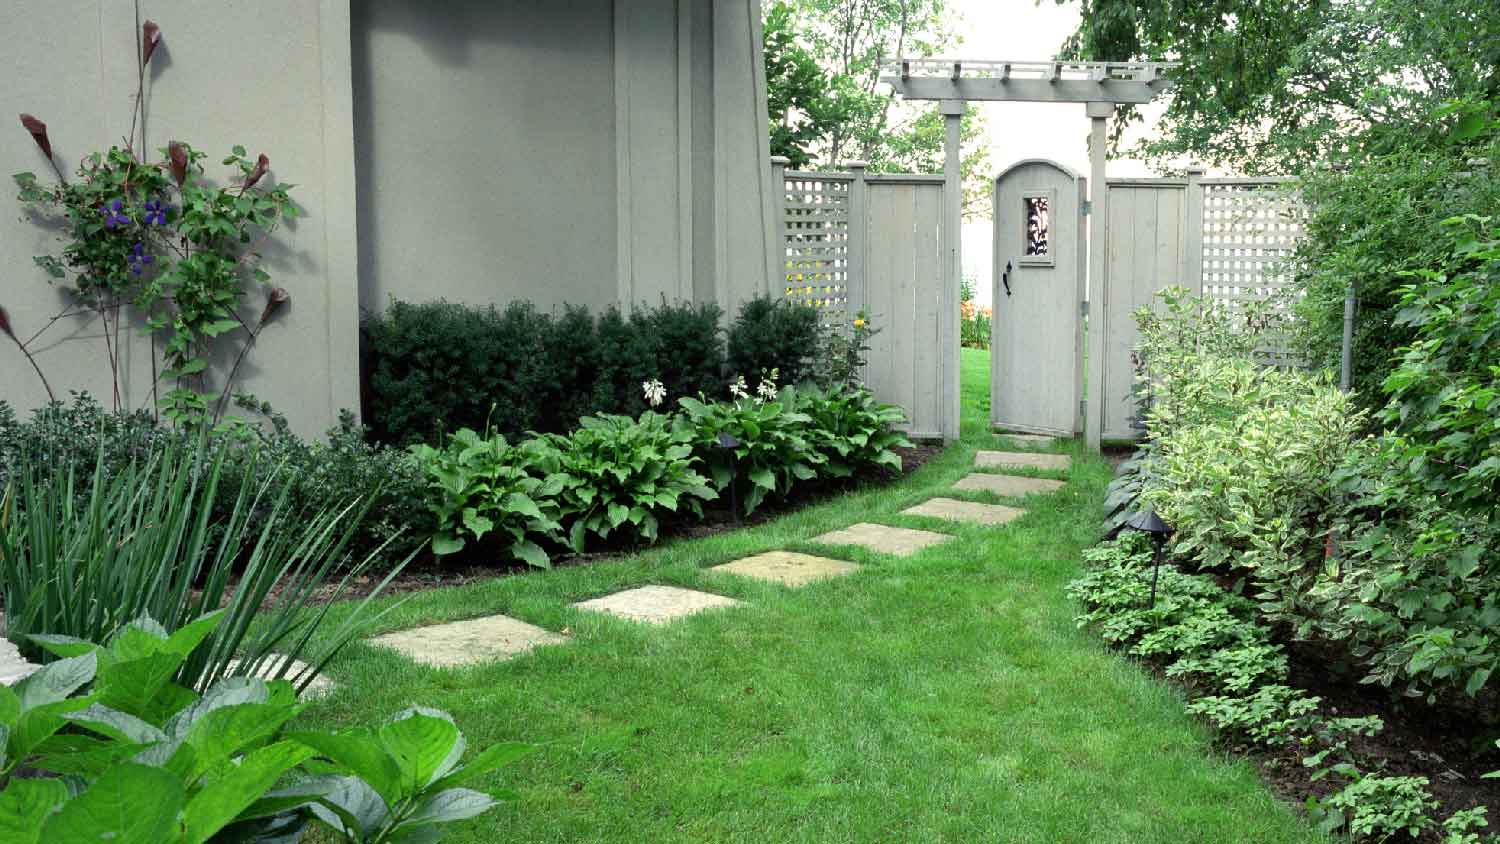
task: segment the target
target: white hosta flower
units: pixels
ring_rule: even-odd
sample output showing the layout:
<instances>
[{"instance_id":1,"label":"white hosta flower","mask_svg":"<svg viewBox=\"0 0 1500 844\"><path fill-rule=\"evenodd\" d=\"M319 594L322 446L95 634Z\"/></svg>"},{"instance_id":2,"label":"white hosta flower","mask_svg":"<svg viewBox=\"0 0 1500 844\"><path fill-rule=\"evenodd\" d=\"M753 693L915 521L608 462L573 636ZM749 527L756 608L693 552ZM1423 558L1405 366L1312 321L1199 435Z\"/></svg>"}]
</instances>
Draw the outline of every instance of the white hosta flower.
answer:
<instances>
[{"instance_id":1,"label":"white hosta flower","mask_svg":"<svg viewBox=\"0 0 1500 844\"><path fill-rule=\"evenodd\" d=\"M778 392L776 381L779 376L779 369L772 369L768 376L758 384L757 389L758 400L763 400L767 401L776 399Z\"/></svg>"},{"instance_id":2,"label":"white hosta flower","mask_svg":"<svg viewBox=\"0 0 1500 844\"><path fill-rule=\"evenodd\" d=\"M644 399L648 402L651 407L658 407L664 400L666 396L666 391L664 385L658 379L653 379L642 382L642 387Z\"/></svg>"},{"instance_id":3,"label":"white hosta flower","mask_svg":"<svg viewBox=\"0 0 1500 844\"><path fill-rule=\"evenodd\" d=\"M736 399L740 399L749 397L749 391L748 384L743 375L739 375L734 382L730 384L729 391L732 398Z\"/></svg>"}]
</instances>

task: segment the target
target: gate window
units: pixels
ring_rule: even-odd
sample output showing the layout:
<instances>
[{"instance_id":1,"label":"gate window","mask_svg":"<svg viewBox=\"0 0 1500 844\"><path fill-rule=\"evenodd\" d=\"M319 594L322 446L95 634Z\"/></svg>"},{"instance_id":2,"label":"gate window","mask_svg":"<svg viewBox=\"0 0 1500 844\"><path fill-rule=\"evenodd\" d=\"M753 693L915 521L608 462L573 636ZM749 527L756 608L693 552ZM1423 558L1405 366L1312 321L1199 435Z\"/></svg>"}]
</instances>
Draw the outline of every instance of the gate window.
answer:
<instances>
[{"instance_id":1,"label":"gate window","mask_svg":"<svg viewBox=\"0 0 1500 844\"><path fill-rule=\"evenodd\" d=\"M1053 197L1051 191L1023 193L1021 221L1024 229L1022 234L1023 252L1020 262L1031 265L1053 265L1055 260L1052 224Z\"/></svg>"}]
</instances>

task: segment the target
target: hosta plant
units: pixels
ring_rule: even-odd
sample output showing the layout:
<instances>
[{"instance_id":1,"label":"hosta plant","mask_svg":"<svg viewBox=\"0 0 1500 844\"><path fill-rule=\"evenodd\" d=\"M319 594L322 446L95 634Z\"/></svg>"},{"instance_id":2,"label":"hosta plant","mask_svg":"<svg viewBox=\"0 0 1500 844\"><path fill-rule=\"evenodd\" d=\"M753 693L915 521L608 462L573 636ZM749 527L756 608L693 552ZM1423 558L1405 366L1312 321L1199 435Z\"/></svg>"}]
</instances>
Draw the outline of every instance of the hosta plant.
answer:
<instances>
[{"instance_id":1,"label":"hosta plant","mask_svg":"<svg viewBox=\"0 0 1500 844\"><path fill-rule=\"evenodd\" d=\"M567 435L544 435L521 445L527 453L529 465L551 479L562 478L557 496L572 549L583 552L588 534L605 539L617 530L653 543L657 538L661 519L672 513L702 517L701 501L718 497L700 471L687 432L673 429L669 418L648 410L636 420L624 416L602 415L582 418L578 429Z\"/></svg>"},{"instance_id":2,"label":"hosta plant","mask_svg":"<svg viewBox=\"0 0 1500 844\"><path fill-rule=\"evenodd\" d=\"M729 402L711 402L689 398L679 399L681 411L676 420L676 428L692 445L693 451L709 467L715 486L722 491L732 483L748 482L742 503L746 514L752 513L768 495L786 496L796 482L814 479L826 459L814 446L808 435L812 419L795 409L794 394L787 390L785 396L776 398L738 396Z\"/></svg>"},{"instance_id":3,"label":"hosta plant","mask_svg":"<svg viewBox=\"0 0 1500 844\"><path fill-rule=\"evenodd\" d=\"M895 448L912 446L905 434L893 427L905 421L904 411L899 407L878 402L868 388L837 385L824 390L812 385L785 388L784 398L801 414L809 418L808 440L825 460L819 470L820 474L837 478L849 477L860 471L878 467L899 472L903 463Z\"/></svg>"},{"instance_id":4,"label":"hosta plant","mask_svg":"<svg viewBox=\"0 0 1500 844\"><path fill-rule=\"evenodd\" d=\"M0 685L0 725L6 737L0 808L0 840L28 844L58 841L110 841L122 844L204 844L208 842L297 842L312 827L323 827L324 839L360 844L438 841L444 824L483 813L504 796L470 789L477 778L526 753L527 747L511 744L492 746L459 768L466 745L447 714L417 707L401 713L377 729L283 734L282 727L303 710L289 682L240 677L220 681L201 697L170 680L176 668L224 619L215 613L167 637L154 622L144 618L122 629L106 647L59 638L47 639L48 646L67 657L38 671L11 690ZM26 777L11 775L24 766Z\"/></svg>"},{"instance_id":5,"label":"hosta plant","mask_svg":"<svg viewBox=\"0 0 1500 844\"><path fill-rule=\"evenodd\" d=\"M538 478L525 450L514 448L499 434L484 436L467 427L452 435L445 449L420 444L412 448L427 478L429 496L427 505L436 522L431 548L439 556L461 551L470 540L482 540L495 533L513 558L544 569L551 561L536 539L561 539L560 508L556 498L566 480L561 474Z\"/></svg>"}]
</instances>

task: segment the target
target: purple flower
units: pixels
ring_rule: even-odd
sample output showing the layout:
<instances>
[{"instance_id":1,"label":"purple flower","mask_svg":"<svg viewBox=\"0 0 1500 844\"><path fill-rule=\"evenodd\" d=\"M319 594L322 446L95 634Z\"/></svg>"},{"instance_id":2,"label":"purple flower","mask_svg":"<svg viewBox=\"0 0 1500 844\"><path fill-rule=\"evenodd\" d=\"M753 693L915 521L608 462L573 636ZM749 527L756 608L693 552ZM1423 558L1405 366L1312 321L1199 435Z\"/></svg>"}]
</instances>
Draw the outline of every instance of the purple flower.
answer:
<instances>
[{"instance_id":1,"label":"purple flower","mask_svg":"<svg viewBox=\"0 0 1500 844\"><path fill-rule=\"evenodd\" d=\"M132 222L130 217L123 213L123 201L117 198L100 211L105 217L104 224L107 229L128 225Z\"/></svg>"},{"instance_id":2,"label":"purple flower","mask_svg":"<svg viewBox=\"0 0 1500 844\"><path fill-rule=\"evenodd\" d=\"M152 200L144 202L145 217L143 222L147 225L165 225L167 221L167 213L170 206L165 205L159 200Z\"/></svg>"},{"instance_id":3,"label":"purple flower","mask_svg":"<svg viewBox=\"0 0 1500 844\"><path fill-rule=\"evenodd\" d=\"M127 257L131 272L136 275L141 275L145 268L154 261L154 256L144 253L144 245L138 241L132 246L132 251Z\"/></svg>"}]
</instances>

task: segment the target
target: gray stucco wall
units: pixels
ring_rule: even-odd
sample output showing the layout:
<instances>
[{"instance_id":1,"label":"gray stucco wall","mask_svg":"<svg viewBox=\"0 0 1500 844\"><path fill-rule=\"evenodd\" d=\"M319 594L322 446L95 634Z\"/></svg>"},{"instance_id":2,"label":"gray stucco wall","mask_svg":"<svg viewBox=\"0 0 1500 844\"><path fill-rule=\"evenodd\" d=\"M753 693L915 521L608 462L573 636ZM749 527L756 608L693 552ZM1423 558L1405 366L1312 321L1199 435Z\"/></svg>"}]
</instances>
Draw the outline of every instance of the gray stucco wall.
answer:
<instances>
[{"instance_id":1,"label":"gray stucco wall","mask_svg":"<svg viewBox=\"0 0 1500 844\"><path fill-rule=\"evenodd\" d=\"M382 309L391 297L419 301L440 297L477 304L501 304L523 297L545 308L567 303L594 306L690 299L733 304L764 288L768 276L763 229L770 184L758 4L755 0L456 0L433 10L401 0L353 0L355 116L358 160L362 308Z\"/></svg>"},{"instance_id":2,"label":"gray stucco wall","mask_svg":"<svg viewBox=\"0 0 1500 844\"><path fill-rule=\"evenodd\" d=\"M121 142L130 127L140 20L153 19L164 34L147 82L147 146L154 161L168 141L179 138L210 154L205 169L210 177L227 177L217 162L235 143L271 156L273 178L297 184L293 195L307 215L279 232L264 264L274 283L290 290L292 302L265 330L242 370L241 386L284 410L297 428L311 433L331 424L340 408L357 408L354 189L348 71L348 8L345 0L262 0L256 3L204 3L187 0L13 0L0 10L0 30L8 33L10 76L0 90L0 169L51 174L44 158L14 116L27 111L47 122L59 165L69 174L83 155ZM24 338L62 307L65 299L32 264L32 256L58 247L43 230L22 219L7 177L0 217L0 300ZM56 391L87 390L108 404L110 391L100 329L93 319L65 319L49 331L38 355ZM10 342L0 337L0 396L24 412L46 399L38 381ZM124 400L132 407L150 406L150 344L131 336L125 342ZM259 312L262 299L252 294L247 319Z\"/></svg>"},{"instance_id":3,"label":"gray stucco wall","mask_svg":"<svg viewBox=\"0 0 1500 844\"><path fill-rule=\"evenodd\" d=\"M217 159L235 143L271 156L274 178L291 183L306 216L280 232L264 266L292 295L292 304L267 328L242 371L241 386L286 412L298 432L315 434L358 405L358 308L381 308L391 296L420 301L439 297L480 304L528 298L545 308L567 302L594 306L692 298L732 308L771 285L767 247L772 207L758 0L452 0L428 5L399 0L138 0L12 0L0 13L12 52L11 76L0 90L0 116L29 111L48 122L62 167L121 138L129 129L140 21L152 18L164 33L147 85L148 149L182 138ZM65 301L30 261L49 247L48 235L14 213L0 214L0 298L23 337L42 325ZM58 323L39 352L55 388L109 395L98 326L82 318ZM40 385L13 346L0 341L0 397L25 411L45 400ZM124 400L133 408L150 405L150 344L132 337L125 345ZM27 134L13 122L0 136L2 172L49 169ZM258 295L246 309L250 319L261 309Z\"/></svg>"},{"instance_id":4,"label":"gray stucco wall","mask_svg":"<svg viewBox=\"0 0 1500 844\"><path fill-rule=\"evenodd\" d=\"M418 301L441 297L480 304L530 297L545 305L567 302L597 306L615 301L615 154L611 0L516 1L448 0L436 6L402 0L352 0L355 114L360 233L361 305L382 309L390 297Z\"/></svg>"}]
</instances>

